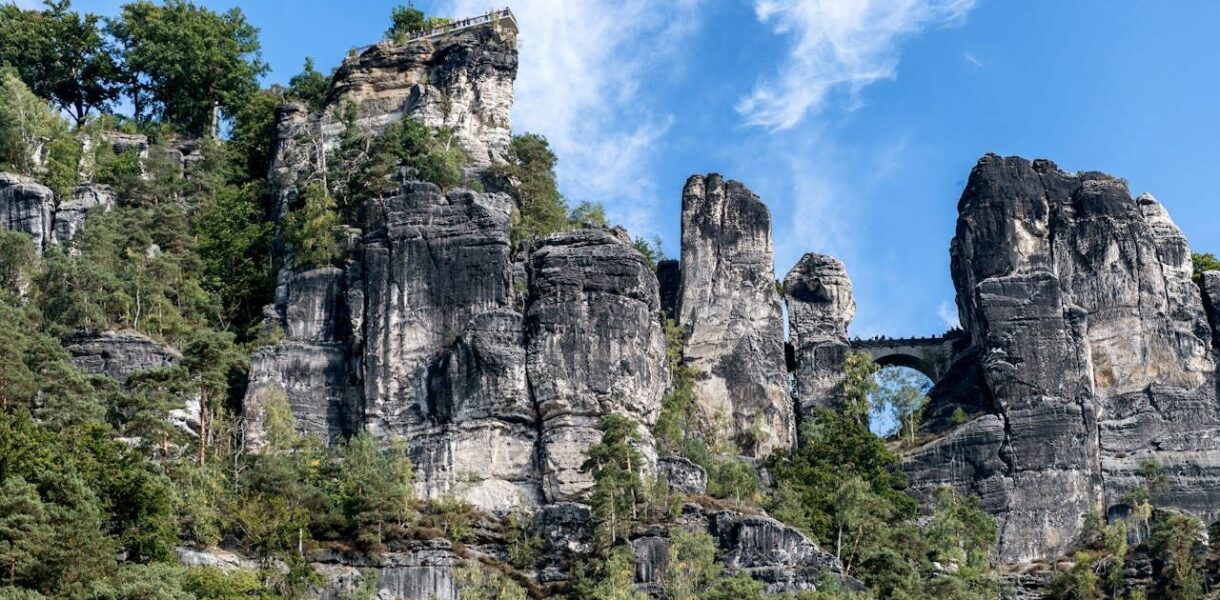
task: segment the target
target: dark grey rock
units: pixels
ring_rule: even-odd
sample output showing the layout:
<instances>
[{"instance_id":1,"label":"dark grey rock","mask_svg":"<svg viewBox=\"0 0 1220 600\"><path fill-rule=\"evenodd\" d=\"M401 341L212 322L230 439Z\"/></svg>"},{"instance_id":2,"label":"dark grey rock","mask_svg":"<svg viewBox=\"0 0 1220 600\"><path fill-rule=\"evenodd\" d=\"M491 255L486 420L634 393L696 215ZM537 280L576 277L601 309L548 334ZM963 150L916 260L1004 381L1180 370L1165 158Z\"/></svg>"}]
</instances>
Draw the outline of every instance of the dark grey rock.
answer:
<instances>
[{"instance_id":1,"label":"dark grey rock","mask_svg":"<svg viewBox=\"0 0 1220 600\"><path fill-rule=\"evenodd\" d=\"M1185 509L1211 522L1220 504L1220 454L1211 333L1197 286L1191 282L1190 250L1161 205L1148 195L1132 200L1123 181L1098 173L1065 174L1052 163L987 155L975 167L960 201L957 232L951 247L952 270L963 325L971 345L950 369L972 381L936 386L928 414L946 415L955 407L967 407L972 420L960 425L933 418L929 429L940 438L911 452L906 459L915 489L926 491L945 483L977 493L999 522L999 554L1005 561L1055 557L1075 541L1091 508L1099 505L1108 515L1123 504L1127 492L1143 483L1138 469L1146 460L1162 465L1169 482L1158 503Z\"/></svg>"},{"instance_id":2,"label":"dark grey rock","mask_svg":"<svg viewBox=\"0 0 1220 600\"><path fill-rule=\"evenodd\" d=\"M107 186L89 184L79 186L74 190L72 198L61 202L55 207L51 233L51 240L61 245L67 245L83 228L87 217L97 211L105 212L111 210L116 203L112 192Z\"/></svg>"},{"instance_id":3,"label":"dark grey rock","mask_svg":"<svg viewBox=\"0 0 1220 600\"><path fill-rule=\"evenodd\" d=\"M1206 271L1202 276L1200 284L1205 310L1208 316L1212 331L1214 348L1220 349L1220 271Z\"/></svg>"},{"instance_id":4,"label":"dark grey rock","mask_svg":"<svg viewBox=\"0 0 1220 600\"><path fill-rule=\"evenodd\" d=\"M699 410L708 426L725 432L727 438L749 456L765 456L777 449L791 448L795 441L795 416L788 388L783 341L783 316L775 283L770 215L766 206L740 182L723 180L718 174L690 177L683 190L681 288L679 323L686 329L685 359L700 374L696 383Z\"/></svg>"},{"instance_id":5,"label":"dark grey rock","mask_svg":"<svg viewBox=\"0 0 1220 600\"><path fill-rule=\"evenodd\" d=\"M687 495L702 495L706 494L707 478L707 472L703 467L683 457L672 456L659 458L657 462L658 476L663 477L670 487Z\"/></svg>"},{"instance_id":6,"label":"dark grey rock","mask_svg":"<svg viewBox=\"0 0 1220 600\"><path fill-rule=\"evenodd\" d=\"M64 338L63 344L70 354L75 365L87 373L106 375L123 384L133 372L173 365L181 359L181 354L175 349L160 343L141 333L129 330L119 331L79 331Z\"/></svg>"},{"instance_id":7,"label":"dark grey rock","mask_svg":"<svg viewBox=\"0 0 1220 600\"><path fill-rule=\"evenodd\" d=\"M51 237L51 230L54 207L54 196L51 190L30 178L6 173L0 173L0 224L6 229L27 234L32 238L36 249L40 252L44 250Z\"/></svg>"},{"instance_id":8,"label":"dark grey rock","mask_svg":"<svg viewBox=\"0 0 1220 600\"><path fill-rule=\"evenodd\" d=\"M681 294L681 272L679 260L670 259L658 261L656 271L659 287L659 295L662 311L669 318L677 319L678 313L678 306Z\"/></svg>"},{"instance_id":9,"label":"dark grey rock","mask_svg":"<svg viewBox=\"0 0 1220 600\"><path fill-rule=\"evenodd\" d=\"M842 366L850 349L847 331L856 309L851 281L842 262L832 257L807 252L784 279L784 291L788 312L790 340L794 350L796 387L802 413L817 408L837 407L840 402L835 392L842 378Z\"/></svg>"},{"instance_id":10,"label":"dark grey rock","mask_svg":"<svg viewBox=\"0 0 1220 600\"><path fill-rule=\"evenodd\" d=\"M859 587L858 581L842 576L842 567L837 558L821 550L810 540L798 531L768 517L744 515L733 511L719 511L707 516L708 529L723 554L719 557L729 569L742 571L767 585L767 592L774 594L816 589L824 576L837 579L851 590Z\"/></svg>"},{"instance_id":11,"label":"dark grey rock","mask_svg":"<svg viewBox=\"0 0 1220 600\"><path fill-rule=\"evenodd\" d=\"M588 474L579 472L586 448L600 439L600 417L614 412L637 421L642 441L640 447L649 465L656 460L649 431L659 414L661 398L670 382L665 360L664 335L658 318L659 304L656 278L639 253L629 243L605 229L589 229L551 235L542 239L530 262L530 303L526 314L527 364L531 389L541 423L541 465L546 496L549 501L579 499L593 482Z\"/></svg>"}]
</instances>

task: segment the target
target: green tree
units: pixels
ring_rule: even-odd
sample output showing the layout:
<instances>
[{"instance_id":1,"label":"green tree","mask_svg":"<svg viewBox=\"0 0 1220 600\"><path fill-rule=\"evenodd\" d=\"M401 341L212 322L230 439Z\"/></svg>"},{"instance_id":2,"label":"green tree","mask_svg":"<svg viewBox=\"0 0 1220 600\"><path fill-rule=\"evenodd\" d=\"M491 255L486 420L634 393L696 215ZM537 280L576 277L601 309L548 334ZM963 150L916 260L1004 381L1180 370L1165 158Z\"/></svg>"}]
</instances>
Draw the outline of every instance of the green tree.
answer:
<instances>
[{"instance_id":1,"label":"green tree","mask_svg":"<svg viewBox=\"0 0 1220 600\"><path fill-rule=\"evenodd\" d=\"M48 105L29 90L13 69L0 66L0 169L26 174L36 174L45 175L50 188L61 194L75 182L77 164L73 163L73 158L79 158L79 149L64 143L64 140L71 141L64 122ZM43 154L44 147L51 152L46 165L36 163L36 157Z\"/></svg>"},{"instance_id":2,"label":"green tree","mask_svg":"<svg viewBox=\"0 0 1220 600\"><path fill-rule=\"evenodd\" d=\"M306 56L302 71L289 79L288 86L285 95L288 99L304 103L315 111L323 109L330 82L330 79L315 69L313 58Z\"/></svg>"},{"instance_id":3,"label":"green tree","mask_svg":"<svg viewBox=\"0 0 1220 600\"><path fill-rule=\"evenodd\" d=\"M670 529L670 541L664 581L666 597L672 600L699 600L721 578L723 567L715 559L716 548L714 539L706 531L690 531L682 527L676 526Z\"/></svg>"},{"instance_id":4,"label":"green tree","mask_svg":"<svg viewBox=\"0 0 1220 600\"><path fill-rule=\"evenodd\" d=\"M161 6L147 0L138 0L123 6L119 17L109 22L109 31L120 45L127 88L138 120L156 116L191 135L217 137L221 112L232 117L257 89L257 78L268 71L268 66L261 61L258 30L247 22L242 10L235 8L221 14L186 0L168 0Z\"/></svg>"},{"instance_id":5,"label":"green tree","mask_svg":"<svg viewBox=\"0 0 1220 600\"><path fill-rule=\"evenodd\" d=\"M558 160L544 136L528 133L512 137L507 164L495 167L495 171L513 181L518 210L515 216L513 233L518 241L529 240L567 228L569 222L566 205L558 190L554 169Z\"/></svg>"},{"instance_id":6,"label":"green tree","mask_svg":"<svg viewBox=\"0 0 1220 600\"><path fill-rule=\"evenodd\" d=\"M27 583L40 562L42 549L52 542L53 536L49 517L35 486L18 476L5 479L0 486L0 577L10 586Z\"/></svg>"},{"instance_id":7,"label":"green tree","mask_svg":"<svg viewBox=\"0 0 1220 600\"><path fill-rule=\"evenodd\" d=\"M927 393L932 383L928 379L913 369L897 367L888 367L878 370L874 376L877 386L870 399L875 413L887 413L894 420L894 429L890 434L906 440L909 443L914 443L922 411L928 400Z\"/></svg>"},{"instance_id":8,"label":"green tree","mask_svg":"<svg viewBox=\"0 0 1220 600\"><path fill-rule=\"evenodd\" d=\"M501 573L485 567L479 562L465 563L456 570L454 576L461 600L525 600L529 597L523 588Z\"/></svg>"},{"instance_id":9,"label":"green tree","mask_svg":"<svg viewBox=\"0 0 1220 600\"><path fill-rule=\"evenodd\" d=\"M1153 522L1149 548L1159 565L1163 591L1169 600L1194 600L1202 597L1203 587L1202 562L1203 554L1201 540L1205 538L1202 524L1194 517L1186 514L1166 512L1159 515Z\"/></svg>"},{"instance_id":10,"label":"green tree","mask_svg":"<svg viewBox=\"0 0 1220 600\"><path fill-rule=\"evenodd\" d=\"M92 14L83 15L70 10L71 4L69 0L45 0L46 9L42 11L24 11L13 4L0 5L0 63L15 67L34 93L48 100L71 116L78 127L84 123L92 111L107 109L118 94L119 68L101 26L101 18Z\"/></svg>"},{"instance_id":11,"label":"green tree","mask_svg":"<svg viewBox=\"0 0 1220 600\"><path fill-rule=\"evenodd\" d=\"M649 596L637 590L634 584L635 558L634 554L629 547L620 546L609 554L601 569L601 575L588 594L588 598L603 600L647 600Z\"/></svg>"},{"instance_id":12,"label":"green tree","mask_svg":"<svg viewBox=\"0 0 1220 600\"><path fill-rule=\"evenodd\" d=\"M440 26L450 22L448 18L436 17L430 18L422 11L411 5L394 7L391 12L391 26L386 32L386 38L403 43L410 33Z\"/></svg>"},{"instance_id":13,"label":"green tree","mask_svg":"<svg viewBox=\"0 0 1220 600\"><path fill-rule=\"evenodd\" d=\"M1192 253L1193 278L1196 282L1200 280L1204 272L1214 270L1220 270L1220 260L1212 253Z\"/></svg>"},{"instance_id":14,"label":"green tree","mask_svg":"<svg viewBox=\"0 0 1220 600\"><path fill-rule=\"evenodd\" d=\"M294 250L293 256L298 266L329 266L340 257L340 247L336 234L336 230L340 223L337 205L325 186L321 181L315 181L305 185L300 194L301 207L288 214L287 225L288 238Z\"/></svg>"},{"instance_id":15,"label":"green tree","mask_svg":"<svg viewBox=\"0 0 1220 600\"><path fill-rule=\"evenodd\" d=\"M581 471L591 474L594 480L590 501L597 527L598 541L601 548L608 548L627 533L637 517L637 505L643 495L643 484L638 471L643 464L643 459L634 444L639 442L640 438L635 422L619 414L608 414L601 419L602 440L590 446L585 453L587 458L581 466Z\"/></svg>"},{"instance_id":16,"label":"green tree","mask_svg":"<svg viewBox=\"0 0 1220 600\"><path fill-rule=\"evenodd\" d=\"M192 390L187 370L179 366L172 366L136 372L129 377L127 387L129 391L120 403L120 411L130 415L125 419L124 430L127 435L141 438L143 446L158 448L162 457L169 457L171 443L177 444L181 439L181 432L170 423L170 411L185 408L185 399Z\"/></svg>"},{"instance_id":17,"label":"green tree","mask_svg":"<svg viewBox=\"0 0 1220 600\"><path fill-rule=\"evenodd\" d=\"M414 503L412 482L413 470L404 445L394 445L387 453L379 450L377 440L365 432L353 437L347 444L337 465L338 469L330 495L349 521L353 539L362 547L375 550L380 546L390 529L403 530L411 516Z\"/></svg>"},{"instance_id":18,"label":"green tree","mask_svg":"<svg viewBox=\"0 0 1220 600\"><path fill-rule=\"evenodd\" d=\"M655 271L658 263L667 258L664 252L660 236L655 236L651 241L641 237L636 237L633 241L633 247L644 257L645 261L649 268Z\"/></svg>"}]
</instances>

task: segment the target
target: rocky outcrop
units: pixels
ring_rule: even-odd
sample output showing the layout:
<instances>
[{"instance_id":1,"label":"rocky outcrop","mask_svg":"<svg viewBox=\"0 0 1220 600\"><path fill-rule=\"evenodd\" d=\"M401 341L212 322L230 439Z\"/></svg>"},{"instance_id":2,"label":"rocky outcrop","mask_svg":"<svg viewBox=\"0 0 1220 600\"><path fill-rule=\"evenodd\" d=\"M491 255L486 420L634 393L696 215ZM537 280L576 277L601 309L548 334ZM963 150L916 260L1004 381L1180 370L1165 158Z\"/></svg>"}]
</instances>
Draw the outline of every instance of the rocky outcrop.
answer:
<instances>
[{"instance_id":1,"label":"rocky outcrop","mask_svg":"<svg viewBox=\"0 0 1220 600\"><path fill-rule=\"evenodd\" d=\"M445 416L427 401L429 367L444 348L456 342L474 317L485 312L512 308L511 269L509 230L511 200L501 195L484 195L462 190L443 195L436 186L426 183L408 183L396 197L386 200L377 225L364 238L359 259L360 280L352 285L363 297L361 347L357 351L364 359L365 426L376 436L403 435L434 425Z\"/></svg>"},{"instance_id":2,"label":"rocky outcrop","mask_svg":"<svg viewBox=\"0 0 1220 600\"><path fill-rule=\"evenodd\" d=\"M274 336L284 338L278 343L255 350L252 357L245 404L247 445L259 448L265 440L262 426L268 401L285 401L291 409L299 431L331 441L341 439L357 430L359 408L348 344L350 334L348 309L343 292L346 284L344 271L337 268L320 268L289 275L277 290L279 312L268 326Z\"/></svg>"},{"instance_id":3,"label":"rocky outcrop","mask_svg":"<svg viewBox=\"0 0 1220 600\"><path fill-rule=\"evenodd\" d=\"M792 447L796 437L793 405L788 389L783 342L783 316L775 283L769 209L740 182L723 180L718 174L690 177L683 190L682 211L681 294L679 302L679 323L686 330L685 359L698 372L697 389L698 406L709 427L726 432L727 438L750 456L765 456L774 450Z\"/></svg>"},{"instance_id":4,"label":"rocky outcrop","mask_svg":"<svg viewBox=\"0 0 1220 600\"><path fill-rule=\"evenodd\" d=\"M1214 347L1220 350L1220 271L1209 271L1202 274L1200 285L1205 308L1212 330Z\"/></svg>"},{"instance_id":5,"label":"rocky outcrop","mask_svg":"<svg viewBox=\"0 0 1220 600\"><path fill-rule=\"evenodd\" d=\"M390 124L408 118L433 128L448 128L469 157L468 171L476 175L491 164L504 162L511 137L510 112L513 101L513 86L518 64L515 27L506 22L471 28L441 38L400 45L390 41L379 42L347 58L337 69L322 109L312 112L303 104L289 103L280 108L273 146L272 180L277 183L275 215L284 214L295 195L294 183L301 172L323 162L319 154L335 149L348 123L348 107L354 107L355 115L350 121L361 133L378 133Z\"/></svg>"},{"instance_id":6,"label":"rocky outcrop","mask_svg":"<svg viewBox=\"0 0 1220 600\"><path fill-rule=\"evenodd\" d=\"M860 589L858 582L842 576L842 567L837 558L821 550L810 540L798 531L768 517L747 515L731 511L719 511L707 516L708 530L723 553L722 560L727 568L743 571L755 579L767 583L767 593L781 593L816 589L823 579L837 580L849 589Z\"/></svg>"},{"instance_id":7,"label":"rocky outcrop","mask_svg":"<svg viewBox=\"0 0 1220 600\"><path fill-rule=\"evenodd\" d=\"M79 186L74 190L72 198L59 202L54 211L51 232L51 240L61 245L67 245L83 228L88 215L98 211L105 212L111 210L115 205L115 199L110 189L106 186L89 184Z\"/></svg>"},{"instance_id":8,"label":"rocky outcrop","mask_svg":"<svg viewBox=\"0 0 1220 600\"><path fill-rule=\"evenodd\" d=\"M850 349L847 333L848 326L855 315L856 306L851 282L841 261L829 256L806 253L784 278L784 293L788 311L790 342L794 350L794 376L802 414L817 408L835 408L840 404L835 392L842 377L842 366Z\"/></svg>"},{"instance_id":9,"label":"rocky outcrop","mask_svg":"<svg viewBox=\"0 0 1220 600\"><path fill-rule=\"evenodd\" d=\"M136 371L163 367L175 364L181 359L181 354L175 349L164 345L136 331L127 330L123 331L79 331L64 338L63 343L76 366L87 373L106 375L122 384Z\"/></svg>"},{"instance_id":10,"label":"rocky outcrop","mask_svg":"<svg viewBox=\"0 0 1220 600\"><path fill-rule=\"evenodd\" d=\"M581 497L592 482L588 474L580 471L586 448L600 439L600 418L611 413L627 416L639 424L640 448L649 464L656 460L649 431L659 414L661 398L669 382L665 359L664 335L658 318L659 302L656 279L642 256L631 247L629 238L600 228L551 235L541 240L530 261L530 302L526 313L527 359L530 385L541 425L540 458L545 493L548 501L569 500Z\"/></svg>"},{"instance_id":11,"label":"rocky outcrop","mask_svg":"<svg viewBox=\"0 0 1220 600\"><path fill-rule=\"evenodd\" d=\"M657 464L658 476L665 480L669 487L688 495L706 495L707 481L707 472L703 467L683 457L672 456L660 458Z\"/></svg>"},{"instance_id":12,"label":"rocky outcrop","mask_svg":"<svg viewBox=\"0 0 1220 600\"><path fill-rule=\"evenodd\" d=\"M1185 509L1211 522L1220 503L1220 446L1211 333L1197 287L1191 281L1190 252L1181 233L1151 195L1132 200L1123 181L1100 173L1064 173L1052 163L987 155L975 166L959 204L958 230L951 247L952 270L962 322L971 342L951 369L960 380L943 382L934 389L929 414L944 414L954 406L965 406L973 418L961 425L935 421L937 439L909 453L907 464L915 487L926 490L945 483L974 492L999 520L999 555L1008 561L1056 556L1075 540L1091 508L1098 505L1109 514L1126 513L1125 494L1143 483L1140 465L1154 462L1166 473L1168 484L1157 503Z\"/></svg>"},{"instance_id":13,"label":"rocky outcrop","mask_svg":"<svg viewBox=\"0 0 1220 600\"><path fill-rule=\"evenodd\" d=\"M7 173L0 173L0 223L5 229L27 234L32 238L35 248L41 253L50 239L54 205L54 195L50 189L29 178Z\"/></svg>"}]
</instances>

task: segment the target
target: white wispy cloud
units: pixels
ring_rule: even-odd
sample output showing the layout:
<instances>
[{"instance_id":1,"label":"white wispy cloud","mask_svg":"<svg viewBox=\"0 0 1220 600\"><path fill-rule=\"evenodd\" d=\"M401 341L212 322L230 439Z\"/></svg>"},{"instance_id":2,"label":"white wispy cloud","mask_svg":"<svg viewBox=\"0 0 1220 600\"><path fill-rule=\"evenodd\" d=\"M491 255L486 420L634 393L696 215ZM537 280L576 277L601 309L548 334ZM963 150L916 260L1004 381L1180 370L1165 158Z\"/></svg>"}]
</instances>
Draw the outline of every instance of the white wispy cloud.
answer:
<instances>
[{"instance_id":1,"label":"white wispy cloud","mask_svg":"<svg viewBox=\"0 0 1220 600\"><path fill-rule=\"evenodd\" d=\"M938 315L942 320L947 328L951 329L960 326L958 309L955 303L949 300L943 300L938 309Z\"/></svg>"},{"instance_id":2,"label":"white wispy cloud","mask_svg":"<svg viewBox=\"0 0 1220 600\"><path fill-rule=\"evenodd\" d=\"M984 64L981 59L980 59L972 53L967 51L963 55L964 60L973 66L981 68Z\"/></svg>"},{"instance_id":3,"label":"white wispy cloud","mask_svg":"<svg viewBox=\"0 0 1220 600\"><path fill-rule=\"evenodd\" d=\"M961 24L975 4L975 0L756 0L754 6L757 17L777 34L790 36L794 41L776 76L761 81L736 107L747 123L773 130L792 128L808 114L821 108L831 93L840 90L854 96L861 88L876 81L895 77L899 56L898 45L905 38L926 29Z\"/></svg>"},{"instance_id":4,"label":"white wispy cloud","mask_svg":"<svg viewBox=\"0 0 1220 600\"><path fill-rule=\"evenodd\" d=\"M656 183L649 176L655 145L672 123L672 115L646 101L644 76L656 77L657 67L673 68L671 59L684 40L699 27L698 0L605 2L600 0L517 0L510 3L521 30L518 40L520 62L512 117L515 132L531 131L545 135L560 158L558 169L561 189L572 201L604 201L611 220L627 226L634 235L656 235L652 207L656 202ZM479 14L487 9L484 0L449 0L444 12L453 15Z\"/></svg>"}]
</instances>

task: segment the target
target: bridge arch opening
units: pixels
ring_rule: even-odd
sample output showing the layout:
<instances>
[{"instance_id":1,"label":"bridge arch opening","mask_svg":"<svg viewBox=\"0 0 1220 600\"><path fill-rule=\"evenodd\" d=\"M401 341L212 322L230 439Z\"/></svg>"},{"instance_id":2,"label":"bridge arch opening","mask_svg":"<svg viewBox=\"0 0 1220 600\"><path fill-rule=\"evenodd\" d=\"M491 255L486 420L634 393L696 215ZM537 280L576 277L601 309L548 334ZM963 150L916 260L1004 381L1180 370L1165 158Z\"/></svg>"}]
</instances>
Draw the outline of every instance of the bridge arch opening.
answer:
<instances>
[{"instance_id":1,"label":"bridge arch opening","mask_svg":"<svg viewBox=\"0 0 1220 600\"><path fill-rule=\"evenodd\" d=\"M875 360L882 367L872 376L875 386L869 397L871 407L869 423L870 430L879 437L913 439L919 427L919 418L928 400L928 394L935 382L923 370L892 361Z\"/></svg>"},{"instance_id":2,"label":"bridge arch opening","mask_svg":"<svg viewBox=\"0 0 1220 600\"><path fill-rule=\"evenodd\" d=\"M919 357L907 354L899 353L894 353L874 357L874 362L884 369L887 367L895 367L911 369L920 373L927 379L935 383L939 376L935 365Z\"/></svg>"}]
</instances>

